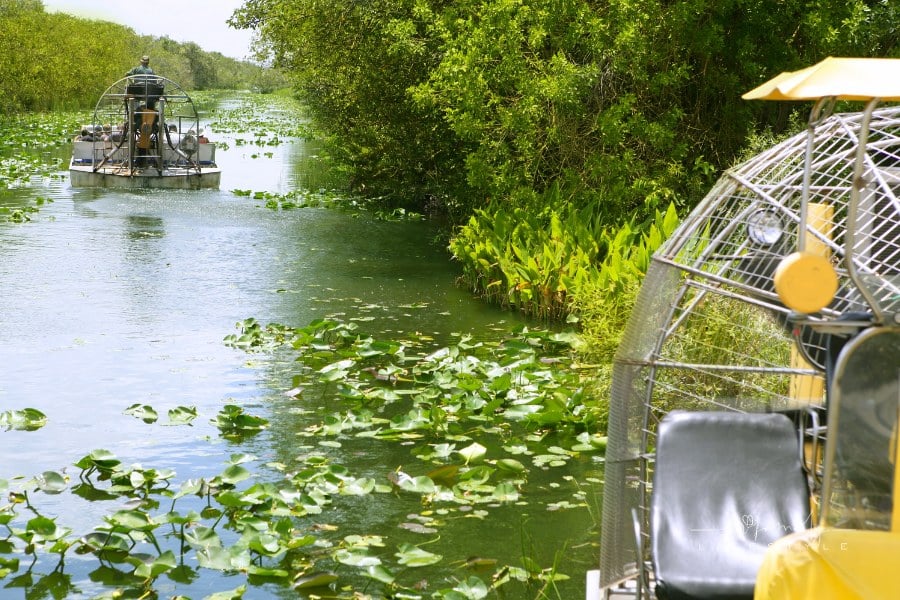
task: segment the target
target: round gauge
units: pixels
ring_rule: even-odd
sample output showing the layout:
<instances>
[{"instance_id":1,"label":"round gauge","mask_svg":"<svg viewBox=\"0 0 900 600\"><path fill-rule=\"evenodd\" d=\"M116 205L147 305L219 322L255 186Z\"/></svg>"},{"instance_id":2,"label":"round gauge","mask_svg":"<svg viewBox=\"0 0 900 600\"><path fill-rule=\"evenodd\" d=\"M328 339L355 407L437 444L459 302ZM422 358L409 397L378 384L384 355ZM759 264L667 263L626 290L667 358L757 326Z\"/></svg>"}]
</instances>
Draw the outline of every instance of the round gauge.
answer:
<instances>
[{"instance_id":1,"label":"round gauge","mask_svg":"<svg viewBox=\"0 0 900 600\"><path fill-rule=\"evenodd\" d=\"M780 217L773 210L759 210L750 215L747 221L746 229L748 236L753 243L762 246L771 246L777 243L781 239L784 232L784 226Z\"/></svg>"}]
</instances>

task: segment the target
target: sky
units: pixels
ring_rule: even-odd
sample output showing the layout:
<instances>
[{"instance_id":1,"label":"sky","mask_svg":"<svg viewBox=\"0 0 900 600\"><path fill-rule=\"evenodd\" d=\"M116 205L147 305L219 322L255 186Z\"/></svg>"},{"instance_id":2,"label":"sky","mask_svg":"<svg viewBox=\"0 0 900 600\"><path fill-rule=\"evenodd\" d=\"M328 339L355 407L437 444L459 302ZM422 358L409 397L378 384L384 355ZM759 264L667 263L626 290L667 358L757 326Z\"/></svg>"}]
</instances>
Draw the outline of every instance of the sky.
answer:
<instances>
[{"instance_id":1,"label":"sky","mask_svg":"<svg viewBox=\"0 0 900 600\"><path fill-rule=\"evenodd\" d=\"M226 22L233 12L243 4L242 0L154 0L141 2L133 0L42 0L47 12L62 12L86 18L110 21L128 26L140 34L159 37L166 36L180 42L196 42L204 51L216 51L233 58L240 59L248 58L252 32L248 30L236 30L229 27Z\"/></svg>"}]
</instances>

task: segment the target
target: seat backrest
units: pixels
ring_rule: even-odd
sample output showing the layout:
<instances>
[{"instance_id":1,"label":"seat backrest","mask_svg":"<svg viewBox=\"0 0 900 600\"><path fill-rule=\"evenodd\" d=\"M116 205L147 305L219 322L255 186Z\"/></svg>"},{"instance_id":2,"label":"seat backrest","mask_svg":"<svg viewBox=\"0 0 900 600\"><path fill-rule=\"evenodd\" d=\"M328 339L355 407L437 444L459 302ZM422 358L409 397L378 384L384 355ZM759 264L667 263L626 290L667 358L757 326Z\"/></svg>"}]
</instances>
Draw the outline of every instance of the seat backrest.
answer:
<instances>
[{"instance_id":1,"label":"seat backrest","mask_svg":"<svg viewBox=\"0 0 900 600\"><path fill-rule=\"evenodd\" d=\"M767 545L790 533L808 528L810 517L809 491L802 465L797 432L788 417L778 414L750 414L727 412L690 412L674 411L663 419L658 430L651 508L651 547L658 597L663 598L752 598L755 579Z\"/></svg>"}]
</instances>

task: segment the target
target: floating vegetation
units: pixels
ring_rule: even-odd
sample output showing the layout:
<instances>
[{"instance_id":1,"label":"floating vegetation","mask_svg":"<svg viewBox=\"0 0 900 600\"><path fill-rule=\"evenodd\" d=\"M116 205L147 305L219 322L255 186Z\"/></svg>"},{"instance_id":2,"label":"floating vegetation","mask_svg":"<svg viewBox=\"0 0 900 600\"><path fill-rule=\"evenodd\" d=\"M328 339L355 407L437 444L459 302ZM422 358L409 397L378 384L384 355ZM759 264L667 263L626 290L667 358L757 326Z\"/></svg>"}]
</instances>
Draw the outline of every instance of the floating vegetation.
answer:
<instances>
[{"instance_id":1,"label":"floating vegetation","mask_svg":"<svg viewBox=\"0 0 900 600\"><path fill-rule=\"evenodd\" d=\"M357 431L368 430L370 435L382 438L409 438L412 432L422 428L448 430L455 424L504 429L512 422L541 426L569 422L575 425L584 422L586 406L581 377L576 369L570 369L572 346L579 341L574 333L552 333L522 329L517 337L495 344L473 340L471 336L462 336L456 345L424 354L414 351L424 345L416 340L378 341L359 332L357 324L325 319L315 321L304 328L292 328L277 324L262 326L253 318L238 324L240 332L226 337L225 343L249 351L270 351L285 345L300 353L296 361L306 368L293 378L301 384L335 383L338 394L345 403L352 402L370 414L375 404L388 405L402 402L410 410L389 420L341 416L345 427Z\"/></svg>"},{"instance_id":2,"label":"floating vegetation","mask_svg":"<svg viewBox=\"0 0 900 600\"><path fill-rule=\"evenodd\" d=\"M57 172L61 166L60 160L54 160L49 163L45 162L41 157L28 155L9 158L0 158L0 189L6 189L22 187L27 185L37 178L60 179L64 177Z\"/></svg>"},{"instance_id":3,"label":"floating vegetation","mask_svg":"<svg viewBox=\"0 0 900 600\"><path fill-rule=\"evenodd\" d=\"M532 479L576 460L601 456L605 439L580 428L587 405L571 350L578 338L571 334L522 329L507 339L491 343L459 335L455 344L435 349L428 338L414 335L402 340L377 340L361 332L356 324L324 318L298 328L246 319L224 342L250 353L294 355L294 375L285 382L285 406L273 406L268 418L252 414L244 407L228 403L210 420L232 444L288 424L290 411L315 398L323 409L319 421L294 432L298 455L284 462L241 452L231 453L218 473L178 482L174 470L126 464L105 449L95 449L75 462L76 473L48 471L29 479L0 480L0 491L9 502L0 506L0 580L9 579L5 587L52 588L54 598L81 593L66 570L66 557L74 554L97 561L88 578L111 591L100 597L159 598L161 585L187 584L209 572L243 576L246 580L205 598L239 598L255 585L274 584L319 598L483 598L494 591L522 585L535 596L570 577L555 565L543 566L526 548L517 564L489 556L459 555L467 550L447 541L462 527L482 528L494 511L543 503ZM110 502L110 509L89 532L77 534L40 508L39 495L69 492L88 502ZM367 505L399 506L396 524L382 524L383 531L355 530L340 516L364 497ZM343 457L362 456L372 443L395 445L408 455L402 465L346 466L332 453L341 448ZM573 486L544 507L545 515L590 508L585 490L564 475L549 487ZM140 402L124 410L150 427L160 426L158 410ZM180 406L168 411L169 424L190 424L197 415L195 407ZM0 414L9 423L39 423L44 415L26 410ZM436 569L444 573L429 590Z\"/></svg>"},{"instance_id":4,"label":"floating vegetation","mask_svg":"<svg viewBox=\"0 0 900 600\"><path fill-rule=\"evenodd\" d=\"M68 145L78 128L78 123L83 123L87 117L85 113L66 112L15 115L15 118L0 118L0 190L26 186L38 179L60 179L65 176L59 172L63 166L56 150Z\"/></svg>"},{"instance_id":5,"label":"floating vegetation","mask_svg":"<svg viewBox=\"0 0 900 600\"><path fill-rule=\"evenodd\" d=\"M414 211L410 211L403 208L394 208L389 210L378 210L374 213L377 219L385 221L420 221L425 219L424 215Z\"/></svg>"},{"instance_id":6,"label":"floating vegetation","mask_svg":"<svg viewBox=\"0 0 900 600\"><path fill-rule=\"evenodd\" d=\"M74 112L58 111L50 113L23 113L10 118L0 118L0 129L3 133L0 143L0 156L8 156L14 151L21 151L25 149L43 149L66 146L76 134L81 123L89 121L89 113L83 112Z\"/></svg>"},{"instance_id":7,"label":"floating vegetation","mask_svg":"<svg viewBox=\"0 0 900 600\"><path fill-rule=\"evenodd\" d=\"M347 194L346 192L334 190L293 190L284 194L272 192L237 189L230 190L234 195L264 201L264 207L273 210L290 210L298 208L334 208L355 213L370 213L376 220L397 222L404 221L421 221L425 219L424 215L401 208L386 210L379 208L379 198L364 198Z\"/></svg>"},{"instance_id":8,"label":"floating vegetation","mask_svg":"<svg viewBox=\"0 0 900 600\"><path fill-rule=\"evenodd\" d=\"M38 197L34 199L33 204L17 207L0 207L0 216L4 216L7 222L18 223L24 223L32 220L30 215L39 211L44 204L53 202L52 198Z\"/></svg>"},{"instance_id":9,"label":"floating vegetation","mask_svg":"<svg viewBox=\"0 0 900 600\"><path fill-rule=\"evenodd\" d=\"M168 410L168 421L167 425L190 425L193 420L197 418L198 414L196 407L190 406L179 406ZM124 413L139 419L148 424L158 422L159 416L155 408L150 405L137 403L132 405L125 409Z\"/></svg>"},{"instance_id":10,"label":"floating vegetation","mask_svg":"<svg viewBox=\"0 0 900 600\"><path fill-rule=\"evenodd\" d=\"M279 95L241 94L236 95L230 91L228 100L237 100L237 105L218 106L208 112L210 127L218 133L236 133L235 146L253 145L261 147L279 145L294 138L310 138L310 130L302 117L303 107L293 97ZM195 96L195 100L200 105L208 104L212 98L212 94L199 92Z\"/></svg>"},{"instance_id":11,"label":"floating vegetation","mask_svg":"<svg viewBox=\"0 0 900 600\"><path fill-rule=\"evenodd\" d=\"M0 412L0 427L10 430L16 430L33 431L39 429L45 425L47 421L46 415L38 409L29 408L18 410L11 410Z\"/></svg>"},{"instance_id":12,"label":"floating vegetation","mask_svg":"<svg viewBox=\"0 0 900 600\"><path fill-rule=\"evenodd\" d=\"M343 207L348 205L351 201L344 195L332 190L295 190L282 194L273 192L233 189L232 193L236 196L245 197L264 201L264 206L272 210L289 210L299 208L324 207Z\"/></svg>"}]
</instances>

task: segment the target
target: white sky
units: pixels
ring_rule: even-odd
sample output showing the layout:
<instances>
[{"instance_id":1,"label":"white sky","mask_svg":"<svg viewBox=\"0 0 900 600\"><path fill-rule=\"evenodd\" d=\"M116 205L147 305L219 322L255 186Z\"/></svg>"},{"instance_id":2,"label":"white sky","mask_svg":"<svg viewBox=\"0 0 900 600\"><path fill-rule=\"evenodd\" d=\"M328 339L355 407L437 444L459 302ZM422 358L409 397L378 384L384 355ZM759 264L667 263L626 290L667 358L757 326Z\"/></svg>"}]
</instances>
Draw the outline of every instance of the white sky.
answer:
<instances>
[{"instance_id":1,"label":"white sky","mask_svg":"<svg viewBox=\"0 0 900 600\"><path fill-rule=\"evenodd\" d=\"M216 51L233 58L242 59L248 58L252 32L248 30L236 30L229 27L226 22L233 12L243 4L242 0L151 0L147 1L127 0L42 0L47 12L62 12L81 17L115 22L130 27L141 35L166 36L180 42L194 42L206 51Z\"/></svg>"}]
</instances>

